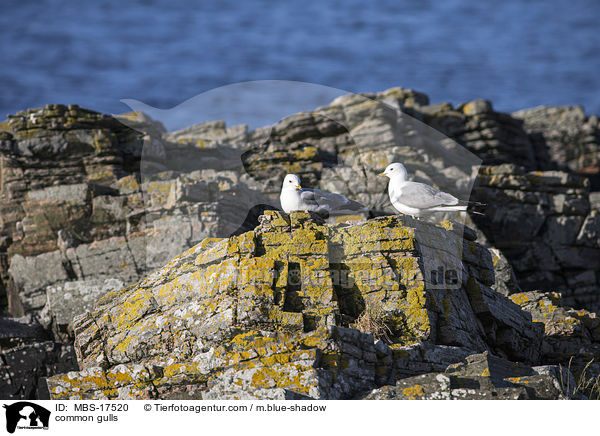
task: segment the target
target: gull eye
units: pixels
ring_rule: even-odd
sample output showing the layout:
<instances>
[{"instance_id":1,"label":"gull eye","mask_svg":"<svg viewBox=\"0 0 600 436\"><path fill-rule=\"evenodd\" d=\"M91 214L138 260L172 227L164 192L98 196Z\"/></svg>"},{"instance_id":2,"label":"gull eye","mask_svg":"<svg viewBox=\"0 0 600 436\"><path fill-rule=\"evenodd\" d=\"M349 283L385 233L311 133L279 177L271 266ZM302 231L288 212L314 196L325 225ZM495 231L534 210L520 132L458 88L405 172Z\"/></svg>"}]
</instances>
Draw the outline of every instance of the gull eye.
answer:
<instances>
[{"instance_id":1,"label":"gull eye","mask_svg":"<svg viewBox=\"0 0 600 436\"><path fill-rule=\"evenodd\" d=\"M395 168L391 168L390 171L393 171L394 169Z\"/></svg>"}]
</instances>

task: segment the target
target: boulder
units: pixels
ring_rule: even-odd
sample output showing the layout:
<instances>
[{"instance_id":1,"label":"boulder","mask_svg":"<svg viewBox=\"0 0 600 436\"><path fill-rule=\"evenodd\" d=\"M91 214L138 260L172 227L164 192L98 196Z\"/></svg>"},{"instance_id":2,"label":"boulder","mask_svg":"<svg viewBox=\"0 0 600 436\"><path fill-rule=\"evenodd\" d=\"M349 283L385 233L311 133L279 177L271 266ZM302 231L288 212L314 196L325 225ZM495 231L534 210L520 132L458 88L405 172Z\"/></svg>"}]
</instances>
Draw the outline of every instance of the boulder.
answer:
<instances>
[{"instance_id":1,"label":"boulder","mask_svg":"<svg viewBox=\"0 0 600 436\"><path fill-rule=\"evenodd\" d=\"M598 384L600 377L600 318L597 313L581 309L574 309L565 307L560 294L555 292L538 292L532 291L510 295L511 299L532 315L533 321L544 323L544 335L542 343L540 361L550 364L556 364L569 369L573 372L577 380L577 391L596 399L600 397L600 390Z\"/></svg>"},{"instance_id":2,"label":"boulder","mask_svg":"<svg viewBox=\"0 0 600 436\"><path fill-rule=\"evenodd\" d=\"M557 366L549 366L533 367L517 364L491 355L487 353L469 355L461 362L451 365L443 372L431 373L400 379L395 384L377 388L363 398L369 400L460 400L464 399L477 400L536 399L536 400L585 399L583 394L575 392L575 379L568 369Z\"/></svg>"},{"instance_id":3,"label":"boulder","mask_svg":"<svg viewBox=\"0 0 600 436\"><path fill-rule=\"evenodd\" d=\"M20 318L0 318L0 392L3 399L26 400L34 398L49 399L45 377L59 373L70 371L77 368L74 350L72 345L53 342L44 328L34 319L30 315Z\"/></svg>"},{"instance_id":4,"label":"boulder","mask_svg":"<svg viewBox=\"0 0 600 436\"><path fill-rule=\"evenodd\" d=\"M587 116L581 106L567 106L551 107L541 106L535 108L519 111L512 114L515 118L523 120L523 127L531 139L536 144L537 148L544 151L548 161L558 166L565 167L573 171L581 173L596 174L600 173L600 132L597 115Z\"/></svg>"},{"instance_id":5,"label":"boulder","mask_svg":"<svg viewBox=\"0 0 600 436\"><path fill-rule=\"evenodd\" d=\"M260 398L281 399L296 395L317 398L349 398L399 377L438 369L478 351L488 350L528 361L537 360L542 331L520 307L468 274L474 270L481 279L490 281L491 258L473 241L464 241L457 227L438 226L418 221L408 225L401 216L344 222L336 225L321 224L302 211L285 214L267 210L256 230L226 239L206 239L133 286L110 292L98 300L92 310L74 320L75 346L81 371L48 378L52 398L176 398L186 391L194 398ZM371 332L361 332L361 315L371 306L374 320L384 326L382 337L376 339ZM440 284L434 266L460 268L460 273ZM463 243L468 243L471 256L462 257ZM99 373L104 384L95 383Z\"/></svg>"},{"instance_id":6,"label":"boulder","mask_svg":"<svg viewBox=\"0 0 600 436\"><path fill-rule=\"evenodd\" d=\"M473 219L486 238L488 243L496 248L512 267L517 283L512 282L509 271L504 267L504 272L497 271L511 286L497 289L506 294L537 290L556 291L561 292L565 306L600 311L600 283L595 272L600 268L600 247L597 237L597 211L590 208L588 197L589 181L582 177L560 171L528 172L523 168L507 165L483 167L480 171L473 192L473 197L486 205L481 208L482 215L474 215Z\"/></svg>"}]
</instances>

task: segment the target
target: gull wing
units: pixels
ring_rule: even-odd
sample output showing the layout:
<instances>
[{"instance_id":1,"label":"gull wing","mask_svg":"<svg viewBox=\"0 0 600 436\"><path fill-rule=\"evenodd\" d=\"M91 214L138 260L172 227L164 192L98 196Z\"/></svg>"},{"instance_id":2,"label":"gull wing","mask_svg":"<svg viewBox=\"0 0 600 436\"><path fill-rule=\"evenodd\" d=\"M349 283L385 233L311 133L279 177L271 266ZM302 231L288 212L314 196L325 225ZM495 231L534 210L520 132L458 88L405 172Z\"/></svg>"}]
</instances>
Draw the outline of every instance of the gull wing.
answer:
<instances>
[{"instance_id":1,"label":"gull wing","mask_svg":"<svg viewBox=\"0 0 600 436\"><path fill-rule=\"evenodd\" d=\"M346 208L358 209L356 208L364 207L356 202L349 200L341 194L331 193L317 189L306 188L302 190L301 197L302 201L307 203L316 205L320 209L324 209L330 212Z\"/></svg>"},{"instance_id":2,"label":"gull wing","mask_svg":"<svg viewBox=\"0 0 600 436\"><path fill-rule=\"evenodd\" d=\"M390 199L393 203L395 201L409 207L420 209L426 209L439 206L450 205L454 205L458 203L458 199L450 194L441 191L429 185L416 182L408 182L399 189L393 189L390 195Z\"/></svg>"}]
</instances>

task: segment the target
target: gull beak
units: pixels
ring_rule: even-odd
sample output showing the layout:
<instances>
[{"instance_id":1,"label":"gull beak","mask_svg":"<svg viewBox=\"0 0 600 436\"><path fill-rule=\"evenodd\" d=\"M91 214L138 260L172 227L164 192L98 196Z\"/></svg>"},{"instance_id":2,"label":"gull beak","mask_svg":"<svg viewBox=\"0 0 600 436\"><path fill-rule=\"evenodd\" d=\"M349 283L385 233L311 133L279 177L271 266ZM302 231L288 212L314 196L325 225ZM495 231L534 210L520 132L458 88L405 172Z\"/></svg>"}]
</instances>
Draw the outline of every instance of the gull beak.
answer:
<instances>
[{"instance_id":1,"label":"gull beak","mask_svg":"<svg viewBox=\"0 0 600 436\"><path fill-rule=\"evenodd\" d=\"M299 184L295 186L297 188L295 189L301 190L302 189L300 185Z\"/></svg>"},{"instance_id":2,"label":"gull beak","mask_svg":"<svg viewBox=\"0 0 600 436\"><path fill-rule=\"evenodd\" d=\"M382 173L376 174L379 176L386 176L385 172L380 172Z\"/></svg>"}]
</instances>

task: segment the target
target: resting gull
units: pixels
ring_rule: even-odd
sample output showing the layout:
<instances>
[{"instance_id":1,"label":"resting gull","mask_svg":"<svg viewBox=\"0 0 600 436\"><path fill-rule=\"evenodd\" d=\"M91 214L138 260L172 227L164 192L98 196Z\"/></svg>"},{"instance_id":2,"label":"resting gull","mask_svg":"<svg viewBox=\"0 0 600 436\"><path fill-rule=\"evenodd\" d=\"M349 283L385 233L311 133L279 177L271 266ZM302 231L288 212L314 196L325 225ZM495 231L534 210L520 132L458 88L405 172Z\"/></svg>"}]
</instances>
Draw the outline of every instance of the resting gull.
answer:
<instances>
[{"instance_id":1,"label":"resting gull","mask_svg":"<svg viewBox=\"0 0 600 436\"><path fill-rule=\"evenodd\" d=\"M302 188L300 184L300 178L294 174L288 174L284 179L281 190L280 199L282 209L287 213L294 211L305 211L314 212L319 215L326 216L338 211L349 210L357 210L364 209L365 206L355 201L351 200L340 194L326 192L318 189Z\"/></svg>"},{"instance_id":2,"label":"resting gull","mask_svg":"<svg viewBox=\"0 0 600 436\"><path fill-rule=\"evenodd\" d=\"M390 179L388 187L388 191L390 200L395 209L403 214L418 217L423 213L453 211L466 211L468 205L459 204L459 200L451 194L441 191L427 184L409 181L407 180L408 176L406 169L401 163L392 163L386 167L385 171L379 175L387 176Z\"/></svg>"}]
</instances>

